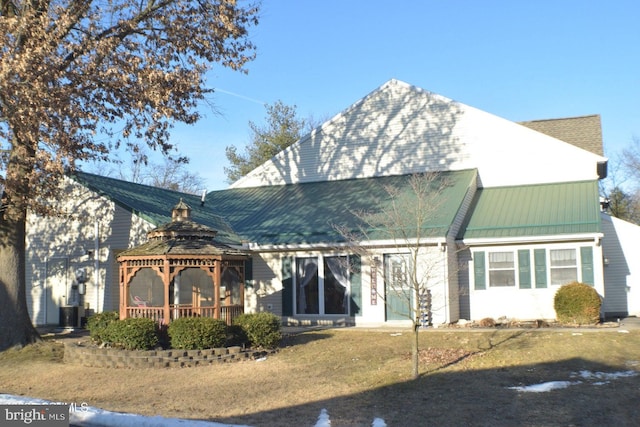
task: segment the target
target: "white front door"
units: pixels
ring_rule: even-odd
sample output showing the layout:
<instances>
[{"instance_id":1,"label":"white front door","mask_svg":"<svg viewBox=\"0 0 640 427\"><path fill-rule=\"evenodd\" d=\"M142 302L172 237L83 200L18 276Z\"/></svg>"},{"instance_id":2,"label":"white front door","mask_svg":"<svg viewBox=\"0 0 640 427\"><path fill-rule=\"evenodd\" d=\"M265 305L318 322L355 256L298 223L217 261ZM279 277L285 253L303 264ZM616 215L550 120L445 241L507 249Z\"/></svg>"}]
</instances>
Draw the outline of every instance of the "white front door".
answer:
<instances>
[{"instance_id":1,"label":"white front door","mask_svg":"<svg viewBox=\"0 0 640 427\"><path fill-rule=\"evenodd\" d=\"M67 305L69 279L68 268L68 258L52 258L47 261L46 276L46 290L45 294L46 300L46 324L58 324L60 320L60 312L59 308Z\"/></svg>"}]
</instances>

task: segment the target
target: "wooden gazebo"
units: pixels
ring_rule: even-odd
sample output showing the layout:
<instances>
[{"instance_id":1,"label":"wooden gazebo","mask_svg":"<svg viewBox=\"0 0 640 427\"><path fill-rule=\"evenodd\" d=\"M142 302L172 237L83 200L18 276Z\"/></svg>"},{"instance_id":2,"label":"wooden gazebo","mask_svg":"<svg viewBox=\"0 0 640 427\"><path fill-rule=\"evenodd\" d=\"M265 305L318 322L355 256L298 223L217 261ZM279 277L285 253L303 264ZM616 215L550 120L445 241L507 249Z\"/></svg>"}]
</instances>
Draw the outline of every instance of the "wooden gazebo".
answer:
<instances>
[{"instance_id":1,"label":"wooden gazebo","mask_svg":"<svg viewBox=\"0 0 640 427\"><path fill-rule=\"evenodd\" d=\"M191 220L191 208L181 200L172 210L172 221L149 232L147 243L123 252L118 256L120 285L120 318L137 317L147 317L166 325L175 318L199 316L224 319L229 325L237 315L244 313L244 289L246 253L215 240L217 231Z\"/></svg>"}]
</instances>

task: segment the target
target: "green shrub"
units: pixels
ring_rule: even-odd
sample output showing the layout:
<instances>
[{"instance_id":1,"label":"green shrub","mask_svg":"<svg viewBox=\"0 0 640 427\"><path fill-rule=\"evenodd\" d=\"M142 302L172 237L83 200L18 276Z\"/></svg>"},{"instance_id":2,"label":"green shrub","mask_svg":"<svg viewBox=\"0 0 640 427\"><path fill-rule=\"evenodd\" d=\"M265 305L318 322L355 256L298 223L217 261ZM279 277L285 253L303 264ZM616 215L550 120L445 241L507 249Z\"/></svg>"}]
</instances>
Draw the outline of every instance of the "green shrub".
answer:
<instances>
[{"instance_id":1,"label":"green shrub","mask_svg":"<svg viewBox=\"0 0 640 427\"><path fill-rule=\"evenodd\" d=\"M245 346L249 345L249 340L244 330L240 325L235 324L227 327L226 341L225 346L229 347L230 346Z\"/></svg>"},{"instance_id":2,"label":"green shrub","mask_svg":"<svg viewBox=\"0 0 640 427\"><path fill-rule=\"evenodd\" d=\"M156 331L156 324L152 319L144 318L129 318L109 323L105 332L105 342L109 342L112 346L129 350L142 350L153 349L158 343L158 337Z\"/></svg>"},{"instance_id":3,"label":"green shrub","mask_svg":"<svg viewBox=\"0 0 640 427\"><path fill-rule=\"evenodd\" d=\"M168 325L168 332L172 348L189 350L194 349L200 349L215 348L224 346L226 339L226 324L221 320L203 317L187 317L175 319Z\"/></svg>"},{"instance_id":4,"label":"green shrub","mask_svg":"<svg viewBox=\"0 0 640 427\"><path fill-rule=\"evenodd\" d=\"M118 320L119 320L119 314L114 311L107 311L100 313L96 313L89 317L87 321L87 328L90 332L90 336L97 344L101 344L107 341L105 334L106 329L109 324Z\"/></svg>"},{"instance_id":5,"label":"green shrub","mask_svg":"<svg viewBox=\"0 0 640 427\"><path fill-rule=\"evenodd\" d=\"M257 313L242 314L235 319L234 324L240 326L243 330L247 337L251 346L267 348L276 348L282 338L280 317L266 311Z\"/></svg>"},{"instance_id":6,"label":"green shrub","mask_svg":"<svg viewBox=\"0 0 640 427\"><path fill-rule=\"evenodd\" d=\"M600 318L601 298L593 287L582 283L575 282L562 286L556 293L554 299L554 308L559 322L569 324L595 324L599 322Z\"/></svg>"}]
</instances>

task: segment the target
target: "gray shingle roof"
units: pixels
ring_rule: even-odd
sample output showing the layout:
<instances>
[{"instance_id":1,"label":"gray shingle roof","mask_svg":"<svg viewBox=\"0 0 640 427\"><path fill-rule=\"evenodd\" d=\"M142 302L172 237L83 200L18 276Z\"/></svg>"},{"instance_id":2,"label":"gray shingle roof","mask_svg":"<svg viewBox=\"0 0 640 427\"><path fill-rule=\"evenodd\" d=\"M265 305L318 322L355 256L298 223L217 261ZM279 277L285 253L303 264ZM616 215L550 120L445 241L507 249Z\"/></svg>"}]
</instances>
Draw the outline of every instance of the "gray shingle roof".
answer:
<instances>
[{"instance_id":1,"label":"gray shingle roof","mask_svg":"<svg viewBox=\"0 0 640 427\"><path fill-rule=\"evenodd\" d=\"M547 135L571 144L588 151L603 156L603 147L601 123L600 115L588 115L586 116L540 120L520 122L519 124Z\"/></svg>"}]
</instances>

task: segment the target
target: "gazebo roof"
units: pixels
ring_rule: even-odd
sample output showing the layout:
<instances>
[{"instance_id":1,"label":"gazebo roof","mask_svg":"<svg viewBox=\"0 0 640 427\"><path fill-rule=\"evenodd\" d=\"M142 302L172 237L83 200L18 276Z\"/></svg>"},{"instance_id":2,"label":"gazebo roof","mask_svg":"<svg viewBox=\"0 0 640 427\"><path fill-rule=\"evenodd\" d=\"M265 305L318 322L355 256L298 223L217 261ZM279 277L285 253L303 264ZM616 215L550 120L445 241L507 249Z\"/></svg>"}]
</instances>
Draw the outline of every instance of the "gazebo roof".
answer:
<instances>
[{"instance_id":1,"label":"gazebo roof","mask_svg":"<svg viewBox=\"0 0 640 427\"><path fill-rule=\"evenodd\" d=\"M191 221L191 208L181 199L172 211L172 221L156 228L147 233L149 242L123 252L118 257L129 256L153 256L176 255L194 255L198 256L217 255L246 255L246 252L215 240L217 231L204 225Z\"/></svg>"}]
</instances>

